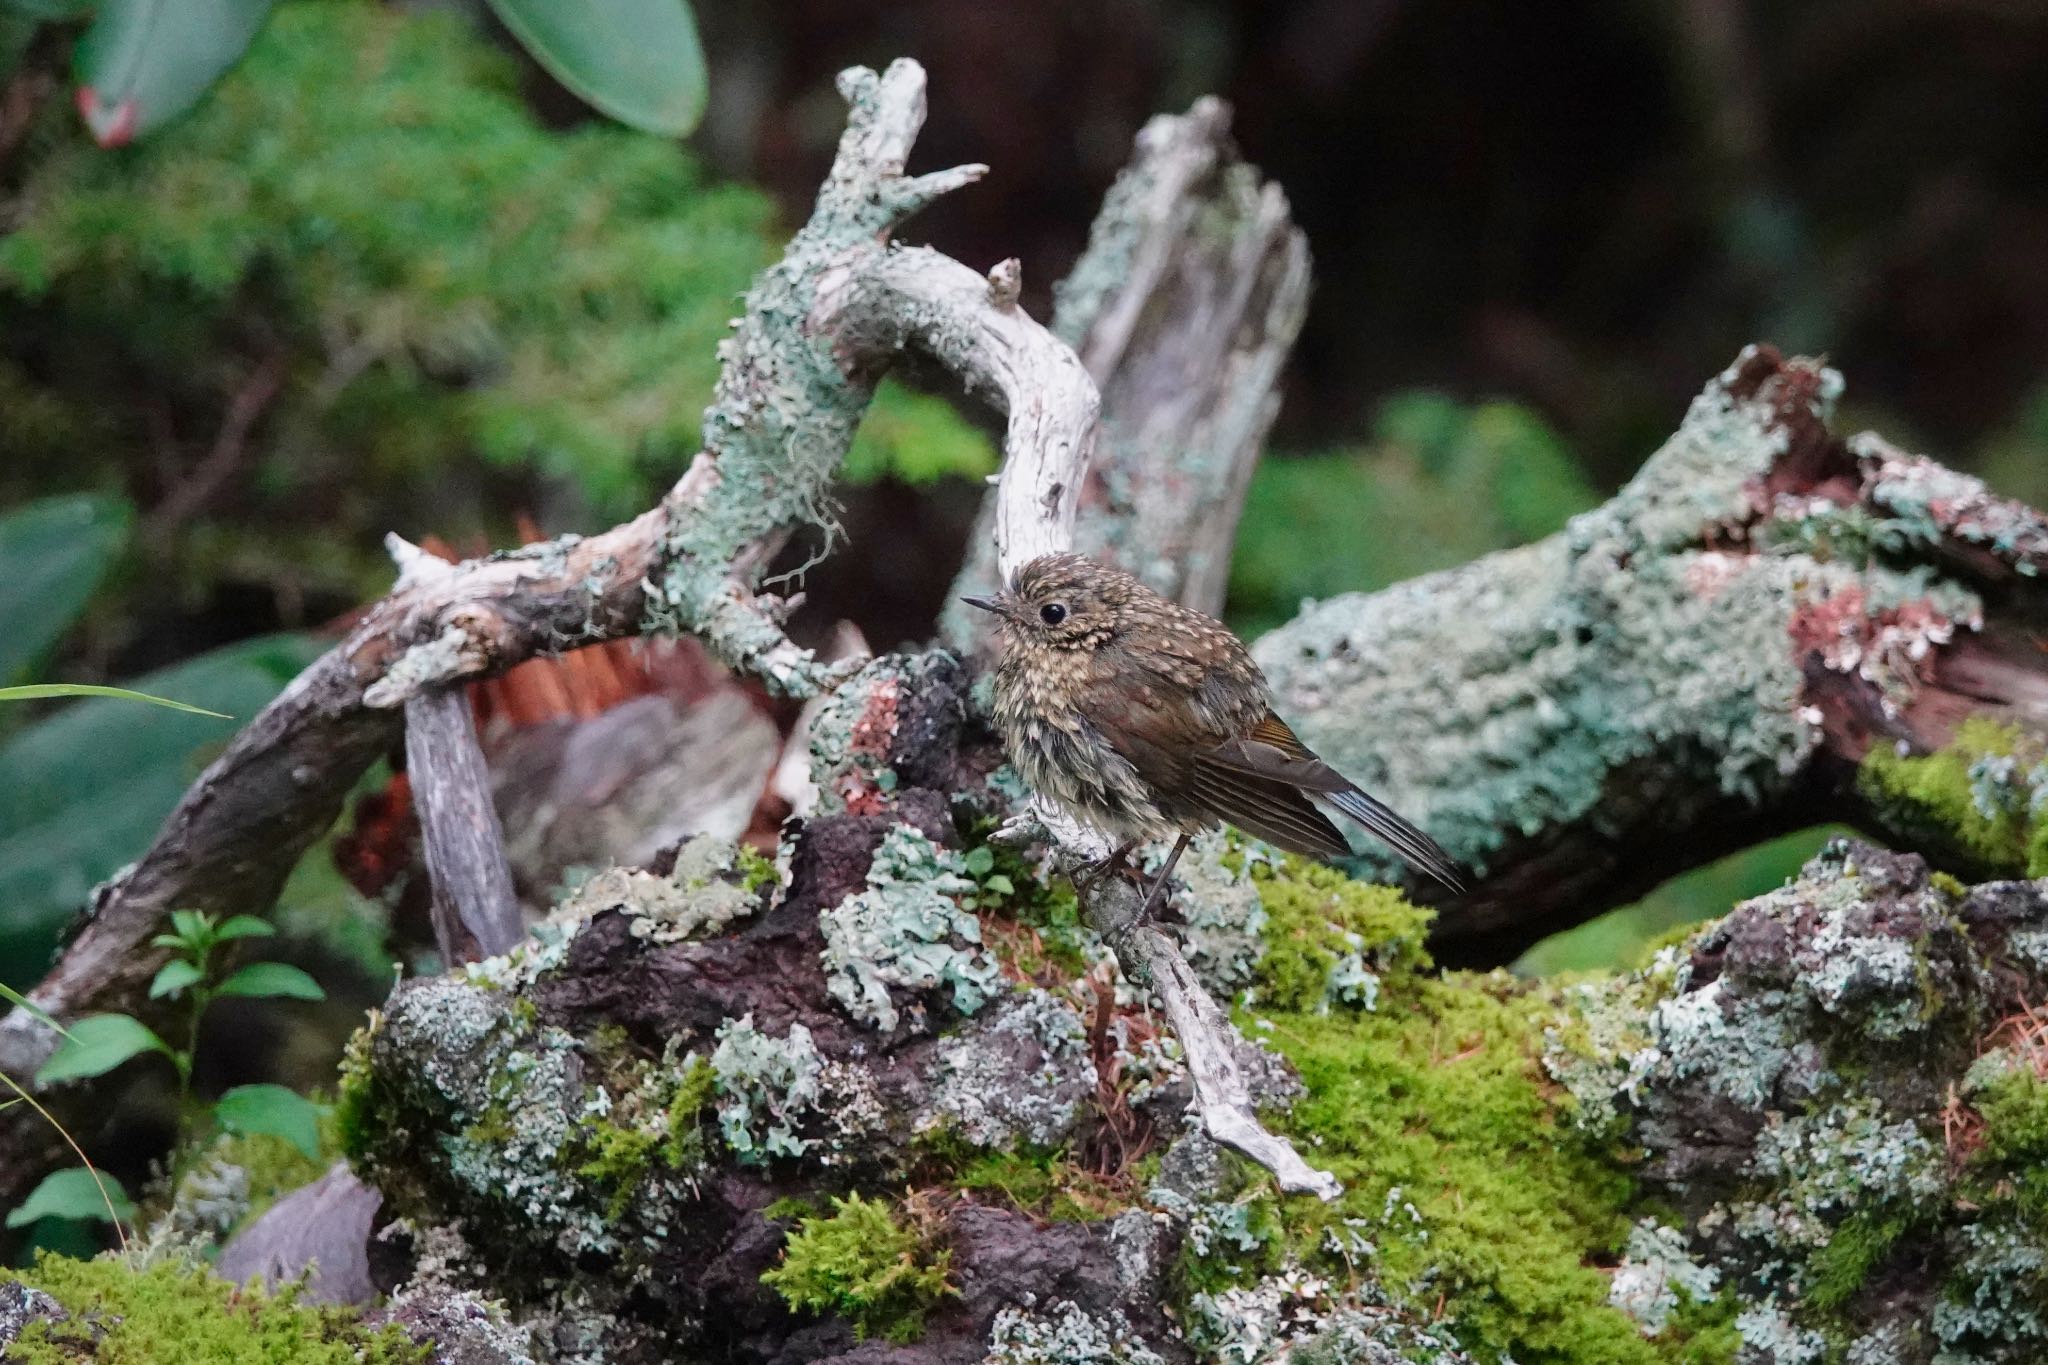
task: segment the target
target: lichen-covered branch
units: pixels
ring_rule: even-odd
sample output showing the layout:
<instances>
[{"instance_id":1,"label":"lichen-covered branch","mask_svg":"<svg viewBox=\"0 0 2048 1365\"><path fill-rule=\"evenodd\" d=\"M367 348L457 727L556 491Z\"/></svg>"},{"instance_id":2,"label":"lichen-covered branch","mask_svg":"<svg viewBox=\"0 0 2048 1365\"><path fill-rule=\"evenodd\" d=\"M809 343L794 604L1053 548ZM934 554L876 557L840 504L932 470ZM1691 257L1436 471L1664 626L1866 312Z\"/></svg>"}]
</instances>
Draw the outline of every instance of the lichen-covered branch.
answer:
<instances>
[{"instance_id":1,"label":"lichen-covered branch","mask_svg":"<svg viewBox=\"0 0 2048 1365\"><path fill-rule=\"evenodd\" d=\"M1102 435L1081 483L1073 548L1121 565L1164 594L1211 613L1220 611L1242 498L1279 402L1279 376L1306 314L1310 282L1309 252L1280 188L1238 159L1228 137L1229 109L1206 97L1184 115L1155 117L1138 135L1134 160L1113 186L1093 226L1088 249L1059 288L1053 333L1073 346L1102 394ZM972 543L954 594L986 592L996 579L996 537L981 533ZM988 618L949 605L941 626L948 643L967 649L981 640ZM983 509L982 531L1000 524L993 494Z\"/></svg>"},{"instance_id":2,"label":"lichen-covered branch","mask_svg":"<svg viewBox=\"0 0 2048 1365\"><path fill-rule=\"evenodd\" d=\"M181 801L150 850L97 894L92 918L33 997L57 1018L130 1003L156 963L145 944L172 905L237 912L267 906L296 859L331 822L350 784L396 737L396 709L421 692L496 672L538 653L657 628L695 632L724 661L786 692L808 695L838 676L786 639L774 604L755 597L753 584L794 526L830 523L830 484L881 373L903 345L918 344L1003 400L1010 413L1010 459L1051 468L1084 456L1093 432L1095 392L1072 354L1014 308L1014 296L931 252L896 253L887 240L891 228L933 198L976 178L978 166L907 178L902 167L924 116L924 75L915 62L897 61L883 76L855 68L840 81L850 106L848 127L811 219L749 294L745 314L724 346L716 399L705 415L706 448L659 506L599 536L558 538L406 584L370 609L343 644L315 663L237 737ZM19 1011L0 1020L0 1069L31 1076L56 1043L49 1031ZM0 1141L19 1115L0 1113Z\"/></svg>"},{"instance_id":3,"label":"lichen-covered branch","mask_svg":"<svg viewBox=\"0 0 2048 1365\"><path fill-rule=\"evenodd\" d=\"M1989 494L1979 482L1865 436L1842 440L1826 424L1840 378L1817 364L1753 348L1704 390L1673 437L1616 497L1547 540L1380 592L1327 600L1258 642L1255 652L1302 737L1346 773L1422 824L1480 876L1467 896L1440 905L1438 936L1452 958L1499 963L1542 934L1592 916L1674 874L1761 839L1834 818L1926 850L1965 874L2016 875L2025 859L1989 857L1966 836L1931 837L1930 823L1968 824L1970 800L1938 820L1886 761L1950 746L1969 717L2038 737L2048 732L2048 661L2036 644L2048 606L2043 515ZM1378 874L1400 875L1376 850L1362 851L1361 864ZM1983 823L2001 818L1990 790Z\"/></svg>"}]
</instances>

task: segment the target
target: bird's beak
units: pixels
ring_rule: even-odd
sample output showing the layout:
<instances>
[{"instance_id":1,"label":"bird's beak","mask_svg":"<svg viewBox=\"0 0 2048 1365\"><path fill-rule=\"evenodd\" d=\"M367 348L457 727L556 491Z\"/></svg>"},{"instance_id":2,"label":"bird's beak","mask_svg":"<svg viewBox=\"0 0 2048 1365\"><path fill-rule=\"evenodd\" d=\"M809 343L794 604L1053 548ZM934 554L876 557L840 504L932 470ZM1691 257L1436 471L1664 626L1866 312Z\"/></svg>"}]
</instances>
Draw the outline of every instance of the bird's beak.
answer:
<instances>
[{"instance_id":1,"label":"bird's beak","mask_svg":"<svg viewBox=\"0 0 2048 1365\"><path fill-rule=\"evenodd\" d=\"M1001 614L1002 608L998 599L989 597L963 596L960 600L971 606L994 613Z\"/></svg>"}]
</instances>

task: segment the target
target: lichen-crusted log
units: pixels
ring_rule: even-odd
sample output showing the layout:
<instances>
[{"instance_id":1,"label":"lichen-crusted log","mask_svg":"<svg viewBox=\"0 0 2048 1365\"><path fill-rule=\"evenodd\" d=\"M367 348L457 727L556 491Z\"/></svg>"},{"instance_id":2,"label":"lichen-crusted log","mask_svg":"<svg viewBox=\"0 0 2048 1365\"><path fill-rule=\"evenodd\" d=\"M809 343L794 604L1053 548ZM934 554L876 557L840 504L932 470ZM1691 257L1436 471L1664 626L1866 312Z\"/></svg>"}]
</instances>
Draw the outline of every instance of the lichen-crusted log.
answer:
<instances>
[{"instance_id":1,"label":"lichen-crusted log","mask_svg":"<svg viewBox=\"0 0 2048 1365\"><path fill-rule=\"evenodd\" d=\"M654 871L617 870L590 880L514 955L402 986L350 1055L340 1122L358 1169L407 1220L423 1265L454 1268L559 1347L618 1361L690 1358L938 1362L1192 1359L1174 1320L1176 1258L1222 1258L1236 1208L1184 1067L1138 1007L1116 1003L1097 945L1051 910L1057 894L1011 862L1002 880L961 846L960 829L988 829L1007 798L988 784L1001 753L966 704L967 673L947 654L877 659L836 691L815 722L819 807L793 834L782 877L713 839L692 840ZM832 1199L848 1191L882 1199L957 1292L898 1303L842 1266L832 1312L803 1312L764 1275L803 1272L795 1233L831 1224ZM1350 1299L1329 1281L1302 1276L1243 1337L1329 1335L1334 1359L1461 1362L1405 1311ZM1285 1105L1300 1085L1275 1055L1208 1019L1186 1034L1231 1045L1245 1107ZM1217 898L1225 980L1249 971L1257 893L1241 883ZM1137 1189L1131 1165L1150 1143L1173 1144L1151 1192ZM1210 1334L1238 1333L1234 1298L1201 1309ZM1067 938L1056 968L1040 933Z\"/></svg>"},{"instance_id":2,"label":"lichen-crusted log","mask_svg":"<svg viewBox=\"0 0 2048 1365\"><path fill-rule=\"evenodd\" d=\"M2048 883L2002 882L1969 888L1929 871L1921 858L1838 840L1789 887L1740 906L1722 922L1633 977L1574 989L1579 1024L1552 1034L1546 1063L1572 1096L1578 1129L1641 1150L1642 1211L1613 1282L1613 1299L1655 1333L1684 1305L1723 1301L1744 1360L2021 1363L2048 1353L2048 1228L2036 1192L2048 1109Z\"/></svg>"},{"instance_id":3,"label":"lichen-crusted log","mask_svg":"<svg viewBox=\"0 0 2048 1365\"><path fill-rule=\"evenodd\" d=\"M240 912L268 905L297 857L330 825L351 783L395 737L392 711L421 691L496 672L540 652L658 627L697 633L718 657L786 692L808 694L836 676L782 634L776 608L755 598L752 584L791 528L827 518L830 484L880 374L904 346L918 345L1002 403L1009 415L1006 455L1012 467L1055 470L1084 465L1095 434L1096 391L1071 351L1014 307L1014 295L936 253L894 251L888 233L917 208L982 174L973 166L907 178L902 170L924 115L924 74L915 62L897 61L883 77L859 67L841 76L850 122L813 214L780 263L760 277L728 342L715 401L705 414L706 447L658 508L598 536L560 538L421 578L373 606L343 644L314 664L244 730L185 796L150 850L97 894L92 919L32 997L56 1018L131 1004L157 962L145 945L172 905ZM56 1044L53 1033L19 1010L0 1019L0 1070L31 1076ZM1075 479L1041 482L1062 526L1070 523ZM19 1110L0 1112L0 1143L22 1121ZM0 1200L20 1194L13 1169L0 1176ZM402 565L418 555L398 542Z\"/></svg>"},{"instance_id":4,"label":"lichen-crusted log","mask_svg":"<svg viewBox=\"0 0 2048 1365\"><path fill-rule=\"evenodd\" d=\"M1203 98L1186 115L1156 117L1137 135L1135 157L1105 199L1083 256L1059 287L1053 331L1075 348L1102 393L1102 436L1081 488L1073 547L1124 567L1167 596L1213 614L1221 609L1236 526L1249 478L1279 403L1278 379L1307 311L1311 271L1306 238L1293 226L1284 192L1238 159L1228 137L1230 109L1215 98ZM953 594L985 592L995 584L997 555L992 536L977 534ZM949 603L941 620L946 640L964 649L983 639L989 618ZM992 496L980 521L985 533L995 521Z\"/></svg>"},{"instance_id":5,"label":"lichen-crusted log","mask_svg":"<svg viewBox=\"0 0 2048 1365\"><path fill-rule=\"evenodd\" d=\"M1674 874L1770 835L1838 818L1927 850L1961 873L2015 875L2024 859L1997 860L1966 840L1931 839L1925 805L1872 765L1950 744L1971 715L2037 736L2048 731L2048 663L2036 634L2048 613L2048 522L2037 512L1990 496L1978 482L1864 436L1840 440L1826 426L1839 377L1815 364L1751 348L1695 401L1679 431L1616 497L1547 540L1368 596L1346 596L1316 605L1254 647L1287 718L1337 767L1418 821L1480 876L1469 894L1440 906L1438 941L1452 958L1498 963L1541 935L1592 916ZM1361 850L1360 864L1379 875L1400 875L1379 849Z\"/></svg>"}]
</instances>

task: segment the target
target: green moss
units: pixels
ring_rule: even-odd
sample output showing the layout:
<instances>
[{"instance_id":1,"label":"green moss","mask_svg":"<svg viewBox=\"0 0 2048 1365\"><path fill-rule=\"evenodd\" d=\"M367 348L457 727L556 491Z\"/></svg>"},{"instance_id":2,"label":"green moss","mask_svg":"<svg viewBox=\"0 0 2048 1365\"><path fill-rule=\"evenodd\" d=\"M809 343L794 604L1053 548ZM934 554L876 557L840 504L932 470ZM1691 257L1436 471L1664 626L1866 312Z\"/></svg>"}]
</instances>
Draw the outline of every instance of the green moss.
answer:
<instances>
[{"instance_id":1,"label":"green moss","mask_svg":"<svg viewBox=\"0 0 2048 1365\"><path fill-rule=\"evenodd\" d=\"M352 1036L345 1048L339 1072L337 1094L332 1120L336 1143L341 1154L353 1161L366 1157L376 1147L381 1128L378 1119L383 1110L379 1103L376 1073L371 1061L371 1047L374 1034L381 1022L380 1012L372 1010L366 1024Z\"/></svg>"},{"instance_id":2,"label":"green moss","mask_svg":"<svg viewBox=\"0 0 2048 1365\"><path fill-rule=\"evenodd\" d=\"M88 1360L104 1365L324 1365L397 1365L431 1359L431 1348L416 1345L397 1328L365 1329L348 1310L301 1306L290 1288L274 1294L230 1284L204 1269L163 1262L138 1271L115 1256L83 1261L43 1253L30 1270L0 1272L51 1296L72 1316L70 1322L31 1321L6 1351L7 1359L27 1365L67 1365ZM100 1334L96 1342L80 1320L89 1320Z\"/></svg>"},{"instance_id":3,"label":"green moss","mask_svg":"<svg viewBox=\"0 0 2048 1365\"><path fill-rule=\"evenodd\" d=\"M2048 1083L2030 1069L2021 1068L2005 1071L1989 1083L1975 1099L1975 1107L1984 1121L1983 1144L1978 1153L1981 1161L2029 1164L2048 1161Z\"/></svg>"},{"instance_id":4,"label":"green moss","mask_svg":"<svg viewBox=\"0 0 2048 1365\"><path fill-rule=\"evenodd\" d=\"M659 1166L675 1171L691 1171L701 1166L707 1154L702 1125L714 1095L715 1075L705 1059L691 1054L673 1074L657 1068L617 1088L612 1112L603 1118L587 1120L582 1136L565 1157L576 1174L595 1183L605 1196L607 1217L620 1220L635 1203L648 1176Z\"/></svg>"},{"instance_id":5,"label":"green moss","mask_svg":"<svg viewBox=\"0 0 2048 1365\"><path fill-rule=\"evenodd\" d=\"M1309 1090L1284 1126L1346 1185L1342 1199L1331 1205L1287 1204L1287 1238L1296 1256L1328 1262L1327 1240L1340 1245L1353 1225L1378 1249L1374 1262L1389 1291L1424 1309L1437 1305L1468 1350L1509 1353L1523 1365L1618 1365L1660 1358L1629 1318L1607 1305L1607 1278L1588 1261L1623 1245L1632 1184L1621 1164L1590 1150L1558 1124L1537 1057L1543 1027L1557 1011L1556 1001L1496 976L1409 977L1375 1012L1270 1015L1267 1039L1293 1060Z\"/></svg>"},{"instance_id":6,"label":"green moss","mask_svg":"<svg viewBox=\"0 0 2048 1365\"><path fill-rule=\"evenodd\" d=\"M1423 944L1430 918L1390 887L1353 880L1336 869L1289 856L1278 868L1261 863L1252 873L1266 914L1265 948L1257 968L1260 1001L1282 1010L1319 1011L1351 996L1370 1007L1361 974L1411 973L1430 964Z\"/></svg>"},{"instance_id":7,"label":"green moss","mask_svg":"<svg viewBox=\"0 0 2048 1365\"><path fill-rule=\"evenodd\" d=\"M831 1216L806 1218L787 1242L782 1263L761 1276L793 1309L841 1315L851 1321L860 1339L879 1332L896 1342L912 1341L922 1334L924 1314L951 1290L946 1281L951 1252L934 1249L883 1202L866 1200L857 1193L834 1200Z\"/></svg>"},{"instance_id":8,"label":"green moss","mask_svg":"<svg viewBox=\"0 0 2048 1365\"><path fill-rule=\"evenodd\" d=\"M1133 1182L1109 1180L1081 1167L1065 1152L1025 1151L980 1154L967 1161L949 1180L955 1187L1000 1199L1021 1210L1056 1222L1091 1222L1114 1216L1130 1206Z\"/></svg>"},{"instance_id":9,"label":"green moss","mask_svg":"<svg viewBox=\"0 0 2048 1365\"><path fill-rule=\"evenodd\" d=\"M741 887L751 895L779 884L779 872L773 859L766 856L749 846L742 845L737 848L736 866L741 876Z\"/></svg>"},{"instance_id":10,"label":"green moss","mask_svg":"<svg viewBox=\"0 0 2048 1365\"><path fill-rule=\"evenodd\" d=\"M1837 1225L1809 1260L1810 1279L1805 1297L1807 1305L1824 1313L1843 1307L1863 1289L1872 1271L1881 1266L1905 1234L1920 1221L1911 1210L1883 1207L1857 1211Z\"/></svg>"},{"instance_id":11,"label":"green moss","mask_svg":"<svg viewBox=\"0 0 2048 1365\"><path fill-rule=\"evenodd\" d=\"M697 1055L688 1058L666 1111L667 1134L663 1147L663 1155L670 1165L679 1168L702 1160L705 1152L702 1126L715 1099L716 1075L708 1063Z\"/></svg>"},{"instance_id":12,"label":"green moss","mask_svg":"<svg viewBox=\"0 0 2048 1365\"><path fill-rule=\"evenodd\" d=\"M1665 1359L1675 1365L1734 1365L1743 1343L1735 1323L1742 1304L1734 1291L1728 1290L1712 1300L1698 1301L1682 1294L1657 1342L1663 1349Z\"/></svg>"},{"instance_id":13,"label":"green moss","mask_svg":"<svg viewBox=\"0 0 2048 1365\"><path fill-rule=\"evenodd\" d=\"M1339 1201L1255 1199L1219 1256L1239 1276L1296 1260L1336 1279L1349 1278L1352 1258L1369 1258L1388 1293L1444 1320L1478 1359L1505 1352L1523 1365L1634 1365L1668 1358L1607 1300L1608 1278L1590 1261L1617 1251L1626 1240L1632 1183L1616 1152L1601 1150L1557 1121L1556 1091L1539 1064L1544 1032L1565 1014L1561 995L1499 974L1432 976L1424 942L1429 916L1384 887L1351 881L1332 869L1291 861L1256 873L1268 921L1254 1014L1240 1019L1248 1033L1280 1049L1298 1070L1309 1092L1278 1125L1346 1187ZM1348 960L1368 964L1379 982L1371 1009L1332 991ZM1183 1265L1184 1286L1214 1291L1214 1267Z\"/></svg>"},{"instance_id":14,"label":"green moss","mask_svg":"<svg viewBox=\"0 0 2048 1365\"><path fill-rule=\"evenodd\" d=\"M1992 876L2041 875L2048 870L2048 837L2032 817L2031 774L2042 759L2041 746L2019 729L1977 716L1963 722L1950 746L1923 756L1901 756L1888 745L1876 744L1865 757L1858 772L1858 791L1894 825L1931 852L1943 853L1982 874Z\"/></svg>"}]
</instances>

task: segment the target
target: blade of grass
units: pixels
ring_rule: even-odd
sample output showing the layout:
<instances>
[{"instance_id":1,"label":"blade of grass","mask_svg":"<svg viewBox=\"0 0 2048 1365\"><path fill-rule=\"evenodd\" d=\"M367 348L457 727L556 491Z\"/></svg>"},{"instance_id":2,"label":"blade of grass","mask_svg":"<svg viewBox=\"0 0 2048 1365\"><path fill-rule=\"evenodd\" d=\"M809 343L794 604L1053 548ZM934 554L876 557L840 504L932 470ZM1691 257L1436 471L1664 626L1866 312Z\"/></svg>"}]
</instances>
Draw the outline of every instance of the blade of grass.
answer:
<instances>
[{"instance_id":1,"label":"blade of grass","mask_svg":"<svg viewBox=\"0 0 2048 1365\"><path fill-rule=\"evenodd\" d=\"M0 999L12 1004L55 1031L62 1037L69 1040L71 1036L69 1031L53 1017L20 993L0 982Z\"/></svg>"},{"instance_id":2,"label":"blade of grass","mask_svg":"<svg viewBox=\"0 0 2048 1365\"><path fill-rule=\"evenodd\" d=\"M78 1158L82 1166L91 1174L104 1202L122 1251L127 1252L129 1239L105 1185L98 1172L69 1132L18 1082L5 1072L0 1072L0 1081L15 1093L18 1101L25 1102L55 1130Z\"/></svg>"},{"instance_id":3,"label":"blade of grass","mask_svg":"<svg viewBox=\"0 0 2048 1365\"><path fill-rule=\"evenodd\" d=\"M202 716L231 720L231 716L170 699L116 687L84 684L31 684L0 688L0 701L40 699L62 697L104 697L138 701Z\"/></svg>"}]
</instances>

